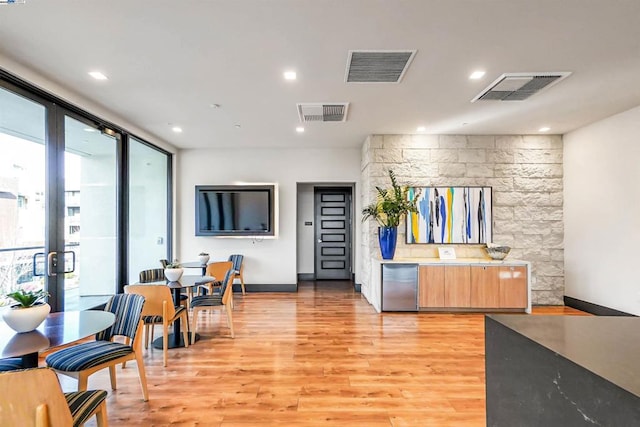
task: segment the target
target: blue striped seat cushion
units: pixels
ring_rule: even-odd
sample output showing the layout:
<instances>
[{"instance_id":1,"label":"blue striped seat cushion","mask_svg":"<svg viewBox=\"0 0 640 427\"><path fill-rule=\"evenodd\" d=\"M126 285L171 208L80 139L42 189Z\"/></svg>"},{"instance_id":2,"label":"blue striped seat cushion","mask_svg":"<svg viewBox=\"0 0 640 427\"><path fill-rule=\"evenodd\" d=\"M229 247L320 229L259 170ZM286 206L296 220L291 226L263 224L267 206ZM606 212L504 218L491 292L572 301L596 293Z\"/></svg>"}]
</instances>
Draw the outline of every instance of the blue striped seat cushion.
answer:
<instances>
[{"instance_id":1,"label":"blue striped seat cushion","mask_svg":"<svg viewBox=\"0 0 640 427\"><path fill-rule=\"evenodd\" d=\"M222 295L205 295L203 296L198 296L193 298L191 302L191 307L206 306L218 306L222 305Z\"/></svg>"},{"instance_id":2,"label":"blue striped seat cushion","mask_svg":"<svg viewBox=\"0 0 640 427\"><path fill-rule=\"evenodd\" d=\"M0 359L0 372L2 372L14 370L23 369L21 358L10 358L8 359Z\"/></svg>"},{"instance_id":3,"label":"blue striped seat cushion","mask_svg":"<svg viewBox=\"0 0 640 427\"><path fill-rule=\"evenodd\" d=\"M157 315L155 316L143 316L142 318L145 324L159 324L163 323L162 316ZM175 313L176 317L183 311L187 308L183 306L178 306L180 307L175 307Z\"/></svg>"},{"instance_id":4,"label":"blue striped seat cushion","mask_svg":"<svg viewBox=\"0 0 640 427\"><path fill-rule=\"evenodd\" d=\"M76 372L88 369L119 358L134 352L131 347L117 342L101 341L94 341L73 346L53 353L46 357L46 362L49 367L61 371Z\"/></svg>"},{"instance_id":5,"label":"blue striped seat cushion","mask_svg":"<svg viewBox=\"0 0 640 427\"><path fill-rule=\"evenodd\" d=\"M65 398L72 414L73 422L73 427L78 427L84 424L90 417L93 413L107 397L107 392L103 390L92 390L88 391L84 391L65 393Z\"/></svg>"}]
</instances>

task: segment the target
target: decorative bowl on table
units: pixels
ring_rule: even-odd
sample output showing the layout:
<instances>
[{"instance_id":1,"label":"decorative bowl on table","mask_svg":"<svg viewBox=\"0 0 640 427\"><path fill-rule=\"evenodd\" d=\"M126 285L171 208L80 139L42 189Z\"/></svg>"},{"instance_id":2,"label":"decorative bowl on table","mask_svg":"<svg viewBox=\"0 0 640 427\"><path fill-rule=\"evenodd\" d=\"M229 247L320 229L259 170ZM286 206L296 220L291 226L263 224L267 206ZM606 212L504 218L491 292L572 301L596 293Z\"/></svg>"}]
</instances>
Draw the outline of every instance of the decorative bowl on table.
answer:
<instances>
[{"instance_id":1,"label":"decorative bowl on table","mask_svg":"<svg viewBox=\"0 0 640 427\"><path fill-rule=\"evenodd\" d=\"M201 253L198 255L198 259L200 263L200 264L205 265L207 264L210 258L210 255L205 253Z\"/></svg>"},{"instance_id":2,"label":"decorative bowl on table","mask_svg":"<svg viewBox=\"0 0 640 427\"><path fill-rule=\"evenodd\" d=\"M164 272L165 276L168 281L173 282L178 281L181 277L183 273L183 269L184 268L181 267L177 268L165 268Z\"/></svg>"},{"instance_id":3,"label":"decorative bowl on table","mask_svg":"<svg viewBox=\"0 0 640 427\"><path fill-rule=\"evenodd\" d=\"M491 259L496 260L504 260L509 253L511 249L509 246L493 245L487 245L486 250L487 254Z\"/></svg>"}]
</instances>

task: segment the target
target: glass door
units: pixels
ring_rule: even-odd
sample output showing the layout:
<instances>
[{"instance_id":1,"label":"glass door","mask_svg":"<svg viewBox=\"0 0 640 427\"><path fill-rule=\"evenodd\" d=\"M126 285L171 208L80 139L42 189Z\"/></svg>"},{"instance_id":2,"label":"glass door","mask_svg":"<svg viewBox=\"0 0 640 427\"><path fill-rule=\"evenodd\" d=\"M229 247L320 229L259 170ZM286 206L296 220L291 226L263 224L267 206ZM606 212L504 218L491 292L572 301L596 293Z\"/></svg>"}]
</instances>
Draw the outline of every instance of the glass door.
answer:
<instances>
[{"instance_id":1,"label":"glass door","mask_svg":"<svg viewBox=\"0 0 640 427\"><path fill-rule=\"evenodd\" d=\"M110 131L103 131L90 124L66 115L64 119L64 184L63 193L64 207L63 211L64 223L64 310L82 309L100 304L105 301L106 297L115 293L118 251L117 242L117 194L117 156L119 135Z\"/></svg>"},{"instance_id":2,"label":"glass door","mask_svg":"<svg viewBox=\"0 0 640 427\"><path fill-rule=\"evenodd\" d=\"M34 275L34 254L45 252L47 227L46 216L46 157L47 109L44 105L0 87L0 177L0 309L14 302L3 296L18 289L37 290L46 288L45 277Z\"/></svg>"}]
</instances>

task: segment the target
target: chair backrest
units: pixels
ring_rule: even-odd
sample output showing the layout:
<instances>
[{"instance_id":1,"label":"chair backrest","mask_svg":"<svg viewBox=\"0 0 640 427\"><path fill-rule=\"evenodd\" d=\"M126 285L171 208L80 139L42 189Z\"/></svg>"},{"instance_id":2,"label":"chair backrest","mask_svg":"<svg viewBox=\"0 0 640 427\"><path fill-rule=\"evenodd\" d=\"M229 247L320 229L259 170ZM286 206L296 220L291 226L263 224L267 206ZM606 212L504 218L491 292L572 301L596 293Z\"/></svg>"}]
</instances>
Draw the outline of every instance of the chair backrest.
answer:
<instances>
[{"instance_id":1,"label":"chair backrest","mask_svg":"<svg viewBox=\"0 0 640 427\"><path fill-rule=\"evenodd\" d=\"M131 294L142 295L145 300L142 310L142 316L163 316L163 302L166 302L167 316L169 320L175 316L175 309L171 292L168 286L164 285L146 285L128 285L124 287L125 294Z\"/></svg>"},{"instance_id":2,"label":"chair backrest","mask_svg":"<svg viewBox=\"0 0 640 427\"><path fill-rule=\"evenodd\" d=\"M239 272L241 270L243 261L243 255L239 254L233 254L231 255L230 255L228 260L232 262L234 270L238 271Z\"/></svg>"},{"instance_id":3,"label":"chair backrest","mask_svg":"<svg viewBox=\"0 0 640 427\"><path fill-rule=\"evenodd\" d=\"M4 427L22 427L28 425L44 425L54 427L67 427L73 425L72 415L54 371L48 368L36 368L32 369L0 373L0 424ZM40 416L41 423L36 422Z\"/></svg>"},{"instance_id":4,"label":"chair backrest","mask_svg":"<svg viewBox=\"0 0 640 427\"><path fill-rule=\"evenodd\" d=\"M235 269L229 269L225 275L222 281L221 291L222 299L222 304L227 305L231 299L233 295L233 283L235 276Z\"/></svg>"},{"instance_id":5,"label":"chair backrest","mask_svg":"<svg viewBox=\"0 0 640 427\"><path fill-rule=\"evenodd\" d=\"M139 283L148 283L161 281L165 280L164 269L160 268L155 269L142 270L139 274Z\"/></svg>"},{"instance_id":6,"label":"chair backrest","mask_svg":"<svg viewBox=\"0 0 640 427\"><path fill-rule=\"evenodd\" d=\"M159 260L163 269L166 268L169 263L170 262L166 259L161 259Z\"/></svg>"},{"instance_id":7,"label":"chair backrest","mask_svg":"<svg viewBox=\"0 0 640 427\"><path fill-rule=\"evenodd\" d=\"M214 262L207 265L206 270L206 275L214 277L218 281L222 281L225 276L226 276L227 272L233 268L233 263L230 261L222 261L218 262Z\"/></svg>"},{"instance_id":8,"label":"chair backrest","mask_svg":"<svg viewBox=\"0 0 640 427\"><path fill-rule=\"evenodd\" d=\"M104 311L109 311L115 314L115 320L113 325L96 335L96 340L108 341L115 336L122 336L129 337L133 341L135 340L142 313L143 306L145 301L144 297L140 295L130 294L116 294L107 302Z\"/></svg>"}]
</instances>

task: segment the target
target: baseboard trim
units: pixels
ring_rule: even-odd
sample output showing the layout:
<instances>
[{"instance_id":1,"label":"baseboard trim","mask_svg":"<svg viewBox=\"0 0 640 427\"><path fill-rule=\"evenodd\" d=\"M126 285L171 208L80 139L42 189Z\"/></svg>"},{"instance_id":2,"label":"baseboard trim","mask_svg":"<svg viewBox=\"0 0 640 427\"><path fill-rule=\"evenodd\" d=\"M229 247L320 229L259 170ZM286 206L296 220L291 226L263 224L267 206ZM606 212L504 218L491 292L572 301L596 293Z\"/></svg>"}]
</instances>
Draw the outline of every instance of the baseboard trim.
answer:
<instances>
[{"instance_id":1,"label":"baseboard trim","mask_svg":"<svg viewBox=\"0 0 640 427\"><path fill-rule=\"evenodd\" d=\"M357 283L354 282L354 291L360 293L361 291L361 284Z\"/></svg>"},{"instance_id":2,"label":"baseboard trim","mask_svg":"<svg viewBox=\"0 0 640 427\"><path fill-rule=\"evenodd\" d=\"M299 281L314 281L315 279L315 273L298 273L297 277Z\"/></svg>"},{"instance_id":3,"label":"baseboard trim","mask_svg":"<svg viewBox=\"0 0 640 427\"><path fill-rule=\"evenodd\" d=\"M600 316L635 316L631 314L617 310L603 306L567 296L564 296L564 303L566 306Z\"/></svg>"},{"instance_id":4,"label":"baseboard trim","mask_svg":"<svg viewBox=\"0 0 640 427\"><path fill-rule=\"evenodd\" d=\"M297 284L253 284L245 283L245 288L247 293L256 292L297 292ZM233 292L241 292L241 284L233 284Z\"/></svg>"}]
</instances>

